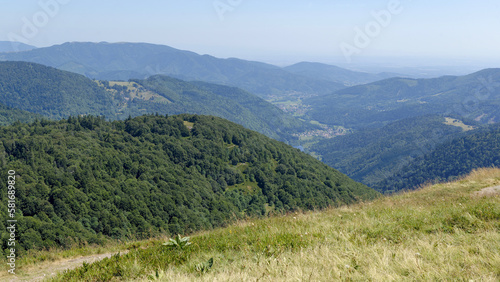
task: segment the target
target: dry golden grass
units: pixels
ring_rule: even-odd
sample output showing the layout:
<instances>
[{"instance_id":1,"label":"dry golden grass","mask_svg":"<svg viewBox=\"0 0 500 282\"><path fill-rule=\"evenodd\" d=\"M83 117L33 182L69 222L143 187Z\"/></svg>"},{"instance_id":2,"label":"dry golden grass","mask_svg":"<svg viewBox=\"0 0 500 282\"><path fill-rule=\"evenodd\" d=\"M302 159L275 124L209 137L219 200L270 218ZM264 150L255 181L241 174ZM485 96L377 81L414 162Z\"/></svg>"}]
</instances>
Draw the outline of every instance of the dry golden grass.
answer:
<instances>
[{"instance_id":1,"label":"dry golden grass","mask_svg":"<svg viewBox=\"0 0 500 282\"><path fill-rule=\"evenodd\" d=\"M136 83L132 82L116 81L109 81L110 88L116 85L127 87L129 98L133 100L133 99L148 100L153 100L158 103L163 103L167 104L172 102L164 97L152 91L150 91L141 87L137 88ZM119 91L111 89L107 90L114 95ZM98 85L102 86L102 84L98 81Z\"/></svg>"},{"instance_id":2,"label":"dry golden grass","mask_svg":"<svg viewBox=\"0 0 500 282\"><path fill-rule=\"evenodd\" d=\"M458 182L436 185L358 205L325 211L293 215L234 226L219 232L228 233L235 229L264 224L269 226L267 233L291 232L311 239L311 244L301 248L294 248L272 254L237 251L214 251L201 254L187 264L158 272L160 281L332 281L336 280L357 281L425 281L448 280L500 281L500 235L499 200L498 196L480 198L471 196L474 191L500 184L500 169L482 169L474 172L468 177ZM211 257L215 259L214 267L207 273L201 274L193 271L196 264ZM140 281L154 280L156 274ZM492 213L482 217L481 213Z\"/></svg>"}]
</instances>

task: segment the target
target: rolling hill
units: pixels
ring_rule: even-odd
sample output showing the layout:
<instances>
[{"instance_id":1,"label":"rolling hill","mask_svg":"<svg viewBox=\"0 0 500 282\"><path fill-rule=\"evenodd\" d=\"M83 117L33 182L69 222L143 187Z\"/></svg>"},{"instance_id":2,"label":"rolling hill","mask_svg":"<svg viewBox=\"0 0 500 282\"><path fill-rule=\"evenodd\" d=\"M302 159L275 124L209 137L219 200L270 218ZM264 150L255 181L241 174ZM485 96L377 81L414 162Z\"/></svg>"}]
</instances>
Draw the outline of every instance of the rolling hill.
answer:
<instances>
[{"instance_id":1,"label":"rolling hill","mask_svg":"<svg viewBox=\"0 0 500 282\"><path fill-rule=\"evenodd\" d=\"M340 90L325 96L310 98L303 102L311 107L308 114L314 119L326 124L335 125L341 125L349 128L380 127L391 122L402 119L432 114L450 115L461 118L474 119L483 123L492 123L500 121L500 69L487 69L465 76L448 76L432 79L418 79L394 78Z\"/></svg>"},{"instance_id":2,"label":"rolling hill","mask_svg":"<svg viewBox=\"0 0 500 282\"><path fill-rule=\"evenodd\" d=\"M110 119L123 119L129 116L136 116L149 113L172 114L188 113L218 116L236 122L250 129L258 131L276 139L285 140L295 139L290 135L294 132L308 129L312 126L298 120L280 110L271 104L252 94L238 88L199 82L187 82L165 76L154 76L148 79L125 82L93 81L81 75L68 72L32 63L18 62L0 62L0 98L5 105L27 111L39 114L52 119L57 119L80 115L102 115Z\"/></svg>"},{"instance_id":3,"label":"rolling hill","mask_svg":"<svg viewBox=\"0 0 500 282\"><path fill-rule=\"evenodd\" d=\"M177 234L222 226L233 220L250 216L263 216L293 211L326 208L374 198L378 193L318 161L305 153L236 124L216 117L191 115L170 116L148 115L110 123L94 116L74 117L59 121L38 121L31 124L19 124L0 128L0 175L6 180L8 171L15 170L15 179L18 227L17 249L18 255L32 248L70 247L104 243L109 239L144 238L160 234ZM1 205L6 205L7 181L0 183ZM0 227L5 228L7 209L2 209ZM2 232L2 251L7 248L7 232Z\"/></svg>"},{"instance_id":4,"label":"rolling hill","mask_svg":"<svg viewBox=\"0 0 500 282\"><path fill-rule=\"evenodd\" d=\"M166 75L184 80L195 80L227 85L238 87L262 97L279 96L291 93L320 94L330 93L345 87L341 84L324 80L316 79L294 74L275 66L258 62L248 61L233 58L229 59L221 59L206 55L202 55L165 46L142 43L88 43L75 42L27 51L9 54L0 54L0 60L33 62L85 75L91 78L105 80L126 80L134 78L145 78L158 74Z\"/></svg>"}]
</instances>

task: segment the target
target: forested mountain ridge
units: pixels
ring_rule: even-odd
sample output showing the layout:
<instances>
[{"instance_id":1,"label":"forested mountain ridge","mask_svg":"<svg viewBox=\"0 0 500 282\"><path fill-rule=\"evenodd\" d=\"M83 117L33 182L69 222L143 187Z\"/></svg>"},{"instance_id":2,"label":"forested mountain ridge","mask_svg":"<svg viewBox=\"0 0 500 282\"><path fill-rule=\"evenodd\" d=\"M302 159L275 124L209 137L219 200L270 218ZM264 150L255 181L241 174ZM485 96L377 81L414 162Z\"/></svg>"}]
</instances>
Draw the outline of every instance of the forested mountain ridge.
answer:
<instances>
[{"instance_id":1,"label":"forested mountain ridge","mask_svg":"<svg viewBox=\"0 0 500 282\"><path fill-rule=\"evenodd\" d=\"M207 55L199 55L193 52L180 50L168 46L140 43L108 43L72 42L28 51L9 54L0 54L0 60L21 61L34 62L85 75L93 79L110 80L126 80L134 78L146 78L152 75L159 74L166 75L185 80L196 80L239 87L261 97L278 96L290 93L326 94L345 87L341 84L324 80L316 79L294 74L274 65L232 58L228 59L221 59Z\"/></svg>"},{"instance_id":2,"label":"forested mountain ridge","mask_svg":"<svg viewBox=\"0 0 500 282\"><path fill-rule=\"evenodd\" d=\"M0 128L0 175L5 179L8 170L16 170L16 195L19 243L16 247L19 252L33 247L46 248L57 246L71 247L85 242L98 243L109 238L146 237L163 232L169 234L183 233L220 226L233 219L249 216L264 216L270 211L278 213L299 209L314 209L351 203L376 197L378 193L364 185L353 181L346 176L296 149L230 122L216 117L191 115L169 116L148 115L122 121L106 122L102 118L90 116L71 117L67 120L55 121L42 120L31 124L18 124ZM2 202L6 201L6 182L1 182L0 187ZM0 228L4 228L7 210L2 208ZM4 236L2 249L7 248Z\"/></svg>"},{"instance_id":3,"label":"forested mountain ridge","mask_svg":"<svg viewBox=\"0 0 500 282\"><path fill-rule=\"evenodd\" d=\"M309 129L313 126L303 122L283 112L271 104L252 94L237 88L207 83L196 82L192 83L160 75L154 76L148 79L125 82L92 81L84 76L33 63L19 62L0 62L0 99L5 105L45 116L54 119L66 118L71 115L102 115L109 119L124 119L129 116L136 116L151 113L170 114L191 113L196 114L215 115L239 123L250 129L258 131L276 139L285 140L290 140L293 132Z\"/></svg>"},{"instance_id":4,"label":"forested mountain ridge","mask_svg":"<svg viewBox=\"0 0 500 282\"><path fill-rule=\"evenodd\" d=\"M391 123L381 128L364 129L351 134L330 139L321 140L310 149L321 157L322 161L344 173L350 177L371 187L398 172L403 166L407 165L416 158L430 152L441 143L464 134L464 128L471 129L479 123L472 121L467 121L468 127L459 121L439 116L425 116L405 119Z\"/></svg>"},{"instance_id":5,"label":"forested mountain ridge","mask_svg":"<svg viewBox=\"0 0 500 282\"><path fill-rule=\"evenodd\" d=\"M310 106L312 110L308 113L313 119L327 124L344 126L350 128L379 127L397 120L431 114L450 115L462 118L474 119L483 123L500 122L500 69L487 69L465 76L447 76L431 79L419 79L397 78L388 79L364 85L355 86L337 91L329 95L307 99L303 102Z\"/></svg>"},{"instance_id":6,"label":"forested mountain ridge","mask_svg":"<svg viewBox=\"0 0 500 282\"><path fill-rule=\"evenodd\" d=\"M404 189L413 189L423 184L431 182L442 182L452 180L465 175L478 168L489 167L500 167L500 125L496 124L488 127L471 131L465 136L450 140L439 145L433 150L409 163L394 175L378 183L371 186L382 192L392 192Z\"/></svg>"}]
</instances>

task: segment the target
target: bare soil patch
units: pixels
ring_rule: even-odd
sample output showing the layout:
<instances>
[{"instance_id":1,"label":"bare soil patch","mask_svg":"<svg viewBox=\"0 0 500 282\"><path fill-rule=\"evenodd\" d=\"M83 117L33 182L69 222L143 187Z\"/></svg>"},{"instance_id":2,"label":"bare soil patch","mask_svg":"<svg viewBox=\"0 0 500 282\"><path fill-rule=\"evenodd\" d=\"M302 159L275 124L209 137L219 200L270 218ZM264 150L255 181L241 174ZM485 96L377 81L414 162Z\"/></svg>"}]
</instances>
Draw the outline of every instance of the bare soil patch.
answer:
<instances>
[{"instance_id":1,"label":"bare soil patch","mask_svg":"<svg viewBox=\"0 0 500 282\"><path fill-rule=\"evenodd\" d=\"M485 188L479 191L474 192L473 195L473 196L480 197L492 197L498 195L500 195L500 186L494 186L496 187L491 187Z\"/></svg>"},{"instance_id":2,"label":"bare soil patch","mask_svg":"<svg viewBox=\"0 0 500 282\"><path fill-rule=\"evenodd\" d=\"M115 252L113 253L99 254L95 255L85 256L61 260L47 262L41 263L18 270L16 268L16 275L9 274L5 272L0 273L0 281L42 281L47 278L54 276L58 273L69 269L73 269L80 266L85 262L89 263L89 264L94 262L99 261L105 258L109 258L117 253ZM128 253L128 251L121 251L120 254L124 254Z\"/></svg>"}]
</instances>

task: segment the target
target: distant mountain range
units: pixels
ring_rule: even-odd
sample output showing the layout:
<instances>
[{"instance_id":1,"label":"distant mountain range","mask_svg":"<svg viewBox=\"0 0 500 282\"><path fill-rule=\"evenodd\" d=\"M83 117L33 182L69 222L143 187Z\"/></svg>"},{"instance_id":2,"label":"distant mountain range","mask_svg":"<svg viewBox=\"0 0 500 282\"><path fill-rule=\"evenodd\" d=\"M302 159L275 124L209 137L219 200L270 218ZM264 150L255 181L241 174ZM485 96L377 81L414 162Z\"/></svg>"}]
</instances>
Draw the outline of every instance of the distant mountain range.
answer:
<instances>
[{"instance_id":1,"label":"distant mountain range","mask_svg":"<svg viewBox=\"0 0 500 282\"><path fill-rule=\"evenodd\" d=\"M16 53L0 54L0 60L33 62L85 75L90 78L105 80L117 80L140 79L159 74L166 75L185 80L196 80L238 87L267 99L272 97L299 93L312 96L329 94L337 90L350 86L368 83L387 78L405 75L390 73L383 73L375 74L353 71L331 65L316 63L304 62L282 68L264 63L233 58L227 59L222 59L207 55L200 55L193 52L176 49L168 46L143 43L110 43L73 42L32 50L31 46L25 46ZM4 42L10 46L16 43Z\"/></svg>"},{"instance_id":2,"label":"distant mountain range","mask_svg":"<svg viewBox=\"0 0 500 282\"><path fill-rule=\"evenodd\" d=\"M37 47L18 42L2 41L0 41L0 52L12 52L27 51L32 50L37 48Z\"/></svg>"},{"instance_id":3,"label":"distant mountain range","mask_svg":"<svg viewBox=\"0 0 500 282\"><path fill-rule=\"evenodd\" d=\"M187 82L166 76L156 75L144 80L137 79L129 82L94 81L81 75L33 63L19 62L0 62L0 100L7 106L34 113L53 119L65 118L71 115L101 115L111 119L123 119L129 116L136 116L148 113L173 114L187 113L211 115L218 116L241 124L250 129L258 131L276 139L283 140L290 139L293 132L314 128L314 126L301 121L283 112L271 104L256 96L238 88L212 84L204 82Z\"/></svg>"},{"instance_id":4,"label":"distant mountain range","mask_svg":"<svg viewBox=\"0 0 500 282\"><path fill-rule=\"evenodd\" d=\"M23 52L0 54L0 60L33 62L85 75L90 78L106 80L123 80L143 78L158 74L166 75L185 80L196 80L233 86L241 88L262 97L298 92L317 95L326 94L345 87L343 84L304 76L291 73L279 67L268 64L237 59L221 59L207 55L199 55L193 52L175 49L167 46L142 43L86 43L74 42Z\"/></svg>"},{"instance_id":5,"label":"distant mountain range","mask_svg":"<svg viewBox=\"0 0 500 282\"><path fill-rule=\"evenodd\" d=\"M474 119L483 123L492 123L500 121L500 69L487 69L465 76L447 76L431 79L393 78L339 90L331 94L319 97L313 97L304 101L311 109L308 113L312 119L331 125L341 125L350 128L379 127L391 122L402 119L430 114L442 114L451 115L462 118Z\"/></svg>"},{"instance_id":6,"label":"distant mountain range","mask_svg":"<svg viewBox=\"0 0 500 282\"><path fill-rule=\"evenodd\" d=\"M325 80L341 84L347 86L351 86L369 83L389 78L405 76L401 74L391 73L383 73L375 74L363 72L359 72L345 69L340 67L320 63L306 62L302 62L283 68L292 73L305 76L312 78Z\"/></svg>"}]
</instances>

